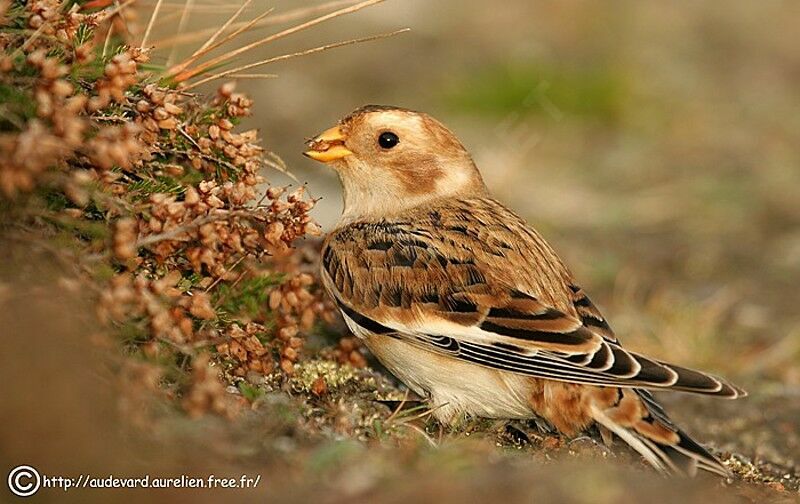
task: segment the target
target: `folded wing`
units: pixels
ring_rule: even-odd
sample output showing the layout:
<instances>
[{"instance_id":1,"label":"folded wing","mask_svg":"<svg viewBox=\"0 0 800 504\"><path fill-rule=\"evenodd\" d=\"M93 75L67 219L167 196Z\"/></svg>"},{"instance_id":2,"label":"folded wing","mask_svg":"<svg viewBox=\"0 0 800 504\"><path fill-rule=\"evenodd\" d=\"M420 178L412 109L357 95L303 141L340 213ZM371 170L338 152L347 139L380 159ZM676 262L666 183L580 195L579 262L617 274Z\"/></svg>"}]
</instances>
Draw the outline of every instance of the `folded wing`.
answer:
<instances>
[{"instance_id":1,"label":"folded wing","mask_svg":"<svg viewBox=\"0 0 800 504\"><path fill-rule=\"evenodd\" d=\"M733 398L745 392L715 376L658 361L623 349L603 317L546 243L517 217L490 200L478 200L452 208L423 212L406 221L353 224L334 233L325 245L322 264L323 278L349 324L369 333L389 334L413 345L487 367L553 380L604 386L674 389Z\"/></svg>"}]
</instances>

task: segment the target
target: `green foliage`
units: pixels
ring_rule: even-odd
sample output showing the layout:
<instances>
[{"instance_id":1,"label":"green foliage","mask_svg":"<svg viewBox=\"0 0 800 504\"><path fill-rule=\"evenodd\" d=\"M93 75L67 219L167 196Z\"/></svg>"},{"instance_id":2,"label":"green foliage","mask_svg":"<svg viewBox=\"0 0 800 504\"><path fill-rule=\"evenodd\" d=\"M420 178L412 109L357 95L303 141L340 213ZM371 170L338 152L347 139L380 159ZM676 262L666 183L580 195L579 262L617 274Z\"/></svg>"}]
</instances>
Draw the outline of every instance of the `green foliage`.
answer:
<instances>
[{"instance_id":1,"label":"green foliage","mask_svg":"<svg viewBox=\"0 0 800 504\"><path fill-rule=\"evenodd\" d=\"M186 292L200 283L203 277L197 273L192 273L187 276L183 276L178 282L177 286L181 291Z\"/></svg>"},{"instance_id":2,"label":"green foliage","mask_svg":"<svg viewBox=\"0 0 800 504\"><path fill-rule=\"evenodd\" d=\"M59 212L71 206L69 201L65 194L61 191L48 188L41 191L43 201L47 209L54 212Z\"/></svg>"},{"instance_id":3,"label":"green foliage","mask_svg":"<svg viewBox=\"0 0 800 504\"><path fill-rule=\"evenodd\" d=\"M130 319L125 321L117 327L117 334L122 342L134 348L136 344L149 341L151 337L145 327L145 321L141 319Z\"/></svg>"},{"instance_id":4,"label":"green foliage","mask_svg":"<svg viewBox=\"0 0 800 504\"><path fill-rule=\"evenodd\" d=\"M94 29L88 25L82 23L78 28L74 37L73 42L75 46L79 46L84 44L90 41L94 38Z\"/></svg>"},{"instance_id":5,"label":"green foliage","mask_svg":"<svg viewBox=\"0 0 800 504\"><path fill-rule=\"evenodd\" d=\"M161 193L165 194L180 195L184 193L186 189L181 183L172 177L160 176L156 176L152 178L142 178L134 182L129 185L129 190L132 201L142 201L147 199L153 194Z\"/></svg>"},{"instance_id":6,"label":"green foliage","mask_svg":"<svg viewBox=\"0 0 800 504\"><path fill-rule=\"evenodd\" d=\"M20 86L0 82L0 132L14 131L30 119L36 117L36 107L34 102L29 95Z\"/></svg>"},{"instance_id":7,"label":"green foliage","mask_svg":"<svg viewBox=\"0 0 800 504\"><path fill-rule=\"evenodd\" d=\"M6 28L9 32L15 29L22 30L27 28L26 23L27 18L26 3L24 0L15 0L6 13L5 20L7 24Z\"/></svg>"},{"instance_id":8,"label":"green foliage","mask_svg":"<svg viewBox=\"0 0 800 504\"><path fill-rule=\"evenodd\" d=\"M243 397L244 397L250 401L254 401L264 395L264 391L263 390L248 383L244 381L240 381L238 384L238 388Z\"/></svg>"},{"instance_id":9,"label":"green foliage","mask_svg":"<svg viewBox=\"0 0 800 504\"><path fill-rule=\"evenodd\" d=\"M102 221L93 221L77 218L72 218L62 214L43 215L48 222L73 234L80 239L88 241L106 239L110 234L107 223Z\"/></svg>"},{"instance_id":10,"label":"green foliage","mask_svg":"<svg viewBox=\"0 0 800 504\"><path fill-rule=\"evenodd\" d=\"M279 274L266 275L241 280L238 285L223 283L216 289L219 308L225 312L255 319L262 315L266 310L268 303L268 298L271 288L280 284L283 279L283 275Z\"/></svg>"}]
</instances>

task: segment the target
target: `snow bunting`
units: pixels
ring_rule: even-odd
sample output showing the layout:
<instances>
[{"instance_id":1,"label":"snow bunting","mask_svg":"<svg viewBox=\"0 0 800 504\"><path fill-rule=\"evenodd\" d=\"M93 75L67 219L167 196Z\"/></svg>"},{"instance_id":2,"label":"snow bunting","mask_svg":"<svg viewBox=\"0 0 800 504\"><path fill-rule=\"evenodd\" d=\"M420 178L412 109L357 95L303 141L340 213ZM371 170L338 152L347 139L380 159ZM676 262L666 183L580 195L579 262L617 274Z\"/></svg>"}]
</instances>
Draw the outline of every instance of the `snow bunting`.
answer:
<instances>
[{"instance_id":1,"label":"snow bunting","mask_svg":"<svg viewBox=\"0 0 800 504\"><path fill-rule=\"evenodd\" d=\"M385 366L417 394L429 398L436 418L445 424L465 415L512 419L542 417L570 437L596 424L606 442L615 434L661 471L694 475L698 467L725 476L728 472L721 462L675 425L648 391L669 389L732 398L744 396L744 391L719 378L625 350L602 315L547 242L521 218L491 197L470 155L450 130L428 115L396 107L366 106L348 115L335 126L309 141L306 156L331 165L338 173L344 192L344 213L335 230L327 236L322 252L321 271L324 284L351 330Z\"/></svg>"}]
</instances>

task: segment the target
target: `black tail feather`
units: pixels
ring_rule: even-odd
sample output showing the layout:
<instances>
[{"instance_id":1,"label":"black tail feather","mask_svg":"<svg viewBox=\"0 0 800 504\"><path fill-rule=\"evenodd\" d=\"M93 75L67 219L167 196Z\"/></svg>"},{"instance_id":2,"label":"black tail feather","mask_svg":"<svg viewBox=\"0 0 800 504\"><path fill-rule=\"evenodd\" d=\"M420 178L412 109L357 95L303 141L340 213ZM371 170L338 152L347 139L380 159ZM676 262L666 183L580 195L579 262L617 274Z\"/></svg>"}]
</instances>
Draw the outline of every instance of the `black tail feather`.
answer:
<instances>
[{"instance_id":1,"label":"black tail feather","mask_svg":"<svg viewBox=\"0 0 800 504\"><path fill-rule=\"evenodd\" d=\"M639 424L628 421L620 423L613 420L613 415L609 415L610 410L593 409L595 420L600 424L615 434L642 455L644 459L658 470L670 474L694 476L699 468L727 478L731 477L730 473L721 461L674 424L649 391L641 389L633 389L645 411ZM652 425L655 423L664 428L660 431L669 435L661 434L656 431L643 428L645 423Z\"/></svg>"}]
</instances>

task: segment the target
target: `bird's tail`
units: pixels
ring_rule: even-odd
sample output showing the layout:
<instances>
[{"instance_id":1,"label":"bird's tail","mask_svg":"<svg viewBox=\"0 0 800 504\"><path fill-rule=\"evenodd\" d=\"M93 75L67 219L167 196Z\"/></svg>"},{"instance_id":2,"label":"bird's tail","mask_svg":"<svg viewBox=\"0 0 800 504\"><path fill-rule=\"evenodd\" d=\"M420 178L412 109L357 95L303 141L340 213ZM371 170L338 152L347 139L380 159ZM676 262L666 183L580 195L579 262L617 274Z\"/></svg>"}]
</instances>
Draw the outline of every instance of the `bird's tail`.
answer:
<instances>
[{"instance_id":1,"label":"bird's tail","mask_svg":"<svg viewBox=\"0 0 800 504\"><path fill-rule=\"evenodd\" d=\"M640 454L648 463L664 473L694 476L699 468L727 478L730 474L726 467L712 454L675 425L648 391L640 389L618 389L618 396L611 405L596 400L592 406L592 416L600 426L605 440L610 442L610 433L615 434Z\"/></svg>"}]
</instances>

